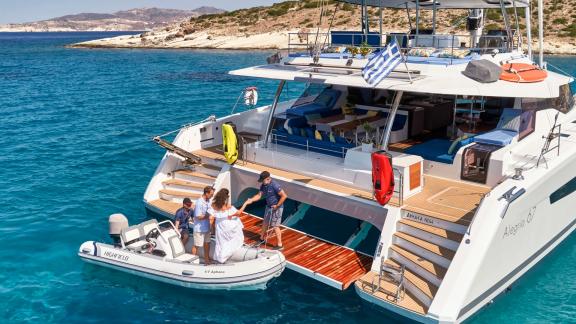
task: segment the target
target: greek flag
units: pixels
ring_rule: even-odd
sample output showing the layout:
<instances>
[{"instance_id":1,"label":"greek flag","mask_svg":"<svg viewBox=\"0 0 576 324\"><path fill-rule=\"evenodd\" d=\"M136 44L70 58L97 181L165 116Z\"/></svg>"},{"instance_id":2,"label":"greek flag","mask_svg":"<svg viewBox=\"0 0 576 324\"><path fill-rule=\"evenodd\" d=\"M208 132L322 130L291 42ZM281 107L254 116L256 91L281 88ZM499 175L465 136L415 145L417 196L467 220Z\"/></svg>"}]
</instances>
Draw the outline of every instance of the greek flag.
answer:
<instances>
[{"instance_id":1,"label":"greek flag","mask_svg":"<svg viewBox=\"0 0 576 324\"><path fill-rule=\"evenodd\" d=\"M371 58L363 69L362 74L365 80L371 85L375 86L380 83L383 79L387 77L402 60L402 55L399 49L398 44L395 38L393 38L391 43L385 48L381 50L378 54Z\"/></svg>"}]
</instances>

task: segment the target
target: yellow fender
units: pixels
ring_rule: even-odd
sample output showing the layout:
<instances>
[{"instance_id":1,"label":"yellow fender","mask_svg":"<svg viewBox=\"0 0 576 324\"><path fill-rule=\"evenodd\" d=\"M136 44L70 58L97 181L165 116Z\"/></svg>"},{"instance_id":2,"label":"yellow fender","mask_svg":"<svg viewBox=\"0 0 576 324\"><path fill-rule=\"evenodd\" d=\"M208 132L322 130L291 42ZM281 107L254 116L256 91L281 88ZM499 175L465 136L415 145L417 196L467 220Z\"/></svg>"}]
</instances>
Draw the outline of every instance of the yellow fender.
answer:
<instances>
[{"instance_id":1,"label":"yellow fender","mask_svg":"<svg viewBox=\"0 0 576 324\"><path fill-rule=\"evenodd\" d=\"M223 149L224 155L228 163L231 164L235 163L238 157L238 144L237 137L232 126L228 124L223 124L222 127Z\"/></svg>"}]
</instances>

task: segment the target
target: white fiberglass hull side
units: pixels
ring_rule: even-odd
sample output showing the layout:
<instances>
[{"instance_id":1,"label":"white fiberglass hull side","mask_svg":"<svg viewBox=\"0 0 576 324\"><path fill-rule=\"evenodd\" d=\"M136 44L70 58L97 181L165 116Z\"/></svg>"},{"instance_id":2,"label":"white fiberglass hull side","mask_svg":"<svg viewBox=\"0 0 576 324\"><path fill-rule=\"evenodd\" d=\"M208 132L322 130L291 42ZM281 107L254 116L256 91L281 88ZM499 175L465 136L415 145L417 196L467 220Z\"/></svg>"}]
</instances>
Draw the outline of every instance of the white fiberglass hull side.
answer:
<instances>
[{"instance_id":1,"label":"white fiberglass hull side","mask_svg":"<svg viewBox=\"0 0 576 324\"><path fill-rule=\"evenodd\" d=\"M280 275L285 267L285 259L283 255L274 251L266 251L256 259L232 263L209 265L205 265L197 263L178 262L147 254L138 253L115 247L111 245L88 241L81 245L78 255L87 262L111 268L143 277L163 282L188 288L203 289L250 290L265 289L268 281Z\"/></svg>"},{"instance_id":2,"label":"white fiberglass hull side","mask_svg":"<svg viewBox=\"0 0 576 324\"><path fill-rule=\"evenodd\" d=\"M526 173L524 180L508 179L492 191L483 201L477 212L474 220L465 236L429 310L428 316L440 322L461 322L472 315L511 285L566 238L576 228L576 193L573 193L551 204L550 195L574 177L573 167L576 163L576 155L565 154L561 162L556 163L548 169L542 167ZM526 192L521 195L506 208L506 200L501 196L515 185L514 194L523 188Z\"/></svg>"}]
</instances>

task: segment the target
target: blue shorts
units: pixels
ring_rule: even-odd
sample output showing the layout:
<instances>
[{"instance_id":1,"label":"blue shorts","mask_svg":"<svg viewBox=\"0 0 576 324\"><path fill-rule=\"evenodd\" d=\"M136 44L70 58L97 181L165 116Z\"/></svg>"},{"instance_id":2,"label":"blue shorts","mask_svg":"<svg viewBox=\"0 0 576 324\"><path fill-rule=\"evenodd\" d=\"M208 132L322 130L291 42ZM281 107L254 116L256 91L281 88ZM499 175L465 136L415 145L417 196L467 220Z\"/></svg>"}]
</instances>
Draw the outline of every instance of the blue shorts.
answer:
<instances>
[{"instance_id":1,"label":"blue shorts","mask_svg":"<svg viewBox=\"0 0 576 324\"><path fill-rule=\"evenodd\" d=\"M271 227L276 227L281 225L282 218L283 206L281 206L275 210L270 207L266 207L265 212L263 223Z\"/></svg>"}]
</instances>

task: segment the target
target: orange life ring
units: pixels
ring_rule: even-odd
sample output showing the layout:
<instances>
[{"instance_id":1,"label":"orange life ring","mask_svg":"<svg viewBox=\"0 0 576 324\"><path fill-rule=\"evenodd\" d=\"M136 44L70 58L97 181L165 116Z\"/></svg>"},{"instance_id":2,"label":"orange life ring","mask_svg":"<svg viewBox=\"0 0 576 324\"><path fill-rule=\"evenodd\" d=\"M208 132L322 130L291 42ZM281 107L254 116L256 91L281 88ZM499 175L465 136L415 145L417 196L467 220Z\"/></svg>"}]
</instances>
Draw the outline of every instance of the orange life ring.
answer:
<instances>
[{"instance_id":1,"label":"orange life ring","mask_svg":"<svg viewBox=\"0 0 576 324\"><path fill-rule=\"evenodd\" d=\"M535 65L524 63L510 63L502 65L502 72L500 78L501 80L520 83L526 83L539 82L544 80L547 76L547 71L541 69Z\"/></svg>"},{"instance_id":2,"label":"orange life ring","mask_svg":"<svg viewBox=\"0 0 576 324\"><path fill-rule=\"evenodd\" d=\"M392 164L392 156L385 151L379 151L371 153L372 169L372 179L375 199L382 205L384 205L389 202L393 195L395 185Z\"/></svg>"}]
</instances>

